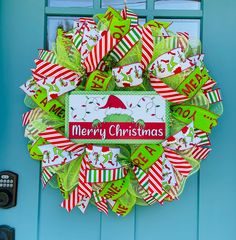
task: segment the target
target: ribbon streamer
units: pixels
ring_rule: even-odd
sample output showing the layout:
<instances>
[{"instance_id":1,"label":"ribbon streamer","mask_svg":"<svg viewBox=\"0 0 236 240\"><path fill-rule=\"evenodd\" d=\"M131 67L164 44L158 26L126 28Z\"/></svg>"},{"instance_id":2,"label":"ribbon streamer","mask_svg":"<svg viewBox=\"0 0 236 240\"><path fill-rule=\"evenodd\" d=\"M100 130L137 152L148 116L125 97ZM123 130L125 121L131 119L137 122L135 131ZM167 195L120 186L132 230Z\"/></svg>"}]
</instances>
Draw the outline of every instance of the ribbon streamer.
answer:
<instances>
[{"instance_id":1,"label":"ribbon streamer","mask_svg":"<svg viewBox=\"0 0 236 240\"><path fill-rule=\"evenodd\" d=\"M83 144L76 144L72 142L56 130L51 127L48 127L45 131L39 134L39 136L45 139L46 141L59 148L66 151L71 152L83 153L85 145Z\"/></svg>"}]
</instances>

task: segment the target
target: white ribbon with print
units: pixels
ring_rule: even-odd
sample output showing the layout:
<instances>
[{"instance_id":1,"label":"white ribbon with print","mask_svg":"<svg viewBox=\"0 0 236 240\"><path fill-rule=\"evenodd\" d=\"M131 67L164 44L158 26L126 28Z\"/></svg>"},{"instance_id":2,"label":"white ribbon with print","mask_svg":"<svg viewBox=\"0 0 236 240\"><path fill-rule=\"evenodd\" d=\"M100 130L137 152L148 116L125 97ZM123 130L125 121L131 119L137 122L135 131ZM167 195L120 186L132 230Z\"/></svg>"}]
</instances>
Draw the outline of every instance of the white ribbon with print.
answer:
<instances>
[{"instance_id":1,"label":"white ribbon with print","mask_svg":"<svg viewBox=\"0 0 236 240\"><path fill-rule=\"evenodd\" d=\"M68 163L74 160L80 156L82 155L78 153L69 152L62 150L50 144L46 144L48 145L43 145L39 146L39 148L43 155L42 166L43 168L46 167L60 165Z\"/></svg>"},{"instance_id":2,"label":"white ribbon with print","mask_svg":"<svg viewBox=\"0 0 236 240\"><path fill-rule=\"evenodd\" d=\"M120 168L121 166L117 159L118 156L120 152L120 149L118 148L112 148L104 146L102 146L88 145L86 148L86 152L88 156L89 163L95 167L95 168L102 169L113 169Z\"/></svg>"},{"instance_id":3,"label":"white ribbon with print","mask_svg":"<svg viewBox=\"0 0 236 240\"><path fill-rule=\"evenodd\" d=\"M112 69L112 74L118 87L128 87L137 86L143 83L142 74L142 69L140 63L134 63L132 64L126 65L118 67Z\"/></svg>"}]
</instances>

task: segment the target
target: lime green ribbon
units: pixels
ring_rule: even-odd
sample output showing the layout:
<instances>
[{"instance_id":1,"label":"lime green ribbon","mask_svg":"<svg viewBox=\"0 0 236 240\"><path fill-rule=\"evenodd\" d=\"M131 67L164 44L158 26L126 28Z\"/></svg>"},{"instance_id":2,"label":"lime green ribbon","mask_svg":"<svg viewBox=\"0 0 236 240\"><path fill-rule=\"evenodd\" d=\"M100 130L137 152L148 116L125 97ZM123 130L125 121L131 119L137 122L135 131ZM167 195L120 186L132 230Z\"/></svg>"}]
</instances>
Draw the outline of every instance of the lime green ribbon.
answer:
<instances>
[{"instance_id":1,"label":"lime green ribbon","mask_svg":"<svg viewBox=\"0 0 236 240\"><path fill-rule=\"evenodd\" d=\"M32 96L32 99L37 103L40 108L52 115L60 119L64 119L65 117L65 107L58 101L54 99L48 101L47 97L47 93L45 89L41 87L37 90L37 91L35 95Z\"/></svg>"},{"instance_id":2,"label":"lime green ribbon","mask_svg":"<svg viewBox=\"0 0 236 240\"><path fill-rule=\"evenodd\" d=\"M155 162L156 162L163 153L164 151L163 147L161 145L151 144L149 145L141 145L135 150L131 156L131 161L132 161L134 165L138 166L143 170L147 169L148 168Z\"/></svg>"},{"instance_id":3,"label":"lime green ribbon","mask_svg":"<svg viewBox=\"0 0 236 240\"><path fill-rule=\"evenodd\" d=\"M92 72L87 80L85 88L86 91L103 91L107 90L112 77L111 73L102 72L98 70L96 70Z\"/></svg>"},{"instance_id":4,"label":"lime green ribbon","mask_svg":"<svg viewBox=\"0 0 236 240\"><path fill-rule=\"evenodd\" d=\"M213 113L207 110L197 106L191 105L177 105L171 107L172 112L172 116L178 120L187 124L188 124L193 121L194 121L194 127L202 130L208 133L210 133L212 128L217 125L217 120L219 116L219 115Z\"/></svg>"},{"instance_id":5,"label":"lime green ribbon","mask_svg":"<svg viewBox=\"0 0 236 240\"><path fill-rule=\"evenodd\" d=\"M208 80L210 78L205 67L202 71L201 71L199 67L197 67L183 80L177 88L176 90L180 93L188 97L189 99L195 96L197 93Z\"/></svg>"}]
</instances>

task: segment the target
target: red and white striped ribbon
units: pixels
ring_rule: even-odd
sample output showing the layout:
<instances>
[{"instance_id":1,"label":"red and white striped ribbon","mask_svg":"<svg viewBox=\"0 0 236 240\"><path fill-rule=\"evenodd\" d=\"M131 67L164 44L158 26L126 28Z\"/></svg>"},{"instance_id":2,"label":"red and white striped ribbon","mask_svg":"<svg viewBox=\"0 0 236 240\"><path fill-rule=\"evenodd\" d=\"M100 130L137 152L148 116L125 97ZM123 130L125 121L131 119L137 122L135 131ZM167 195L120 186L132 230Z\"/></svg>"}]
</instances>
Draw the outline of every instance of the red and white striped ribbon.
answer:
<instances>
[{"instance_id":1,"label":"red and white striped ribbon","mask_svg":"<svg viewBox=\"0 0 236 240\"><path fill-rule=\"evenodd\" d=\"M207 91L213 90L212 89L216 84L216 82L212 79L210 79L203 85L202 90Z\"/></svg>"},{"instance_id":2,"label":"red and white striped ribbon","mask_svg":"<svg viewBox=\"0 0 236 240\"><path fill-rule=\"evenodd\" d=\"M163 178L162 173L162 166L163 160L161 156L156 162L152 164L153 165L149 168L148 175L149 184L148 187L148 192L152 195L156 194L157 193L161 195L162 195L163 192L162 183Z\"/></svg>"},{"instance_id":3,"label":"red and white striped ribbon","mask_svg":"<svg viewBox=\"0 0 236 240\"><path fill-rule=\"evenodd\" d=\"M35 61L37 68L32 70L32 74L33 74L35 80L38 81L42 79L42 77L43 75L43 78L50 77L54 77L55 79L62 78L65 80L73 81L77 81L79 80L81 76L77 74L77 73L58 64L54 64L38 59L35 60Z\"/></svg>"},{"instance_id":4,"label":"red and white striped ribbon","mask_svg":"<svg viewBox=\"0 0 236 240\"><path fill-rule=\"evenodd\" d=\"M30 118L29 117L32 110L30 111L29 111L23 114L22 117L22 126L23 126L27 125L30 121Z\"/></svg>"},{"instance_id":5,"label":"red and white striped ribbon","mask_svg":"<svg viewBox=\"0 0 236 240\"><path fill-rule=\"evenodd\" d=\"M102 37L90 52L88 56L84 61L84 65L86 70L88 73L94 71L97 67L102 58L107 55L108 52L116 45L118 41L117 39L112 37L109 31L104 31Z\"/></svg>"},{"instance_id":6,"label":"red and white striped ribbon","mask_svg":"<svg viewBox=\"0 0 236 240\"><path fill-rule=\"evenodd\" d=\"M101 60L97 67L97 69L101 71L105 71L106 65L104 60Z\"/></svg>"},{"instance_id":7,"label":"red and white striped ribbon","mask_svg":"<svg viewBox=\"0 0 236 240\"><path fill-rule=\"evenodd\" d=\"M176 103L180 103L188 100L188 97L181 94L175 90L170 87L159 79L157 78L152 74L150 74L150 81L151 85L156 92L165 99L170 102Z\"/></svg>"},{"instance_id":8,"label":"red and white striped ribbon","mask_svg":"<svg viewBox=\"0 0 236 240\"><path fill-rule=\"evenodd\" d=\"M148 191L149 187L149 178L147 173L142 170L142 169L137 166L133 166L133 171L138 182L141 187L146 191Z\"/></svg>"},{"instance_id":9,"label":"red and white striped ribbon","mask_svg":"<svg viewBox=\"0 0 236 240\"><path fill-rule=\"evenodd\" d=\"M195 129L195 137L198 137L202 140L196 145L199 146L211 146L211 141L210 143L209 135L205 132L199 129Z\"/></svg>"},{"instance_id":10,"label":"red and white striped ribbon","mask_svg":"<svg viewBox=\"0 0 236 240\"><path fill-rule=\"evenodd\" d=\"M143 70L147 67L150 62L151 61L154 49L154 44L152 35L152 31L150 26L146 26L148 27L143 27L142 36L142 54L141 63L141 67Z\"/></svg>"},{"instance_id":11,"label":"red and white striped ribbon","mask_svg":"<svg viewBox=\"0 0 236 240\"><path fill-rule=\"evenodd\" d=\"M84 144L77 144L72 142L67 138L64 136L59 132L53 128L52 127L48 127L45 131L40 133L39 136L43 138L48 142L57 147L60 149L70 152L76 152L81 154L84 152L85 146Z\"/></svg>"},{"instance_id":12,"label":"red and white striped ribbon","mask_svg":"<svg viewBox=\"0 0 236 240\"><path fill-rule=\"evenodd\" d=\"M24 126L30 123L30 122L35 120L40 117L40 116L43 112L43 110L39 108L34 108L36 109L33 109L27 112L22 115L22 126Z\"/></svg>"},{"instance_id":13,"label":"red and white striped ribbon","mask_svg":"<svg viewBox=\"0 0 236 240\"><path fill-rule=\"evenodd\" d=\"M132 11L128 9L127 8L126 6L120 13L120 15L121 15L123 19L130 19L131 23L130 21L130 28L132 28L138 25L138 18L137 14L136 14Z\"/></svg>"},{"instance_id":14,"label":"red and white striped ribbon","mask_svg":"<svg viewBox=\"0 0 236 240\"><path fill-rule=\"evenodd\" d=\"M185 32L177 32L177 47L180 47L183 52L188 48L189 44L189 33Z\"/></svg>"},{"instance_id":15,"label":"red and white striped ribbon","mask_svg":"<svg viewBox=\"0 0 236 240\"><path fill-rule=\"evenodd\" d=\"M165 148L164 153L165 153L165 157L168 159L175 169L176 170L184 176L188 176L192 170L192 168L191 164L187 161L181 156L175 152L169 149Z\"/></svg>"},{"instance_id":16,"label":"red and white striped ribbon","mask_svg":"<svg viewBox=\"0 0 236 240\"><path fill-rule=\"evenodd\" d=\"M118 42L118 43L114 48L110 54L114 59L118 62L136 45L141 38L142 34L142 28L139 26L137 26L133 28Z\"/></svg>"},{"instance_id":17,"label":"red and white striped ribbon","mask_svg":"<svg viewBox=\"0 0 236 240\"><path fill-rule=\"evenodd\" d=\"M68 199L66 199L61 203L61 207L66 209L69 212L76 206L78 205L82 198L83 197L79 195L78 191L78 187L77 187L73 190L74 191L69 194Z\"/></svg>"},{"instance_id":18,"label":"red and white striped ribbon","mask_svg":"<svg viewBox=\"0 0 236 240\"><path fill-rule=\"evenodd\" d=\"M193 158L198 160L202 160L206 158L207 158L207 157L209 153L212 149L209 148L195 147L192 152L192 156Z\"/></svg>"},{"instance_id":19,"label":"red and white striped ribbon","mask_svg":"<svg viewBox=\"0 0 236 240\"><path fill-rule=\"evenodd\" d=\"M79 22L84 23L90 24L91 25L96 26L96 22L92 19L94 18L85 17L81 17L80 19L79 17Z\"/></svg>"},{"instance_id":20,"label":"red and white striped ribbon","mask_svg":"<svg viewBox=\"0 0 236 240\"><path fill-rule=\"evenodd\" d=\"M92 193L92 184L87 182L86 179L86 173L89 168L90 170L90 167L88 161L88 157L89 156L85 155L81 163L79 175L79 183L78 187L79 195L90 197L91 197Z\"/></svg>"},{"instance_id":21,"label":"red and white striped ribbon","mask_svg":"<svg viewBox=\"0 0 236 240\"><path fill-rule=\"evenodd\" d=\"M97 207L98 211L103 212L107 215L108 215L108 209L107 202L105 198L99 196L99 192L101 191L94 191L93 194L95 201L95 203Z\"/></svg>"},{"instance_id":22,"label":"red and white striped ribbon","mask_svg":"<svg viewBox=\"0 0 236 240\"><path fill-rule=\"evenodd\" d=\"M41 176L41 180L44 188L46 187L47 183L51 180L55 173L54 171L54 167L44 167L46 168L42 168Z\"/></svg>"}]
</instances>

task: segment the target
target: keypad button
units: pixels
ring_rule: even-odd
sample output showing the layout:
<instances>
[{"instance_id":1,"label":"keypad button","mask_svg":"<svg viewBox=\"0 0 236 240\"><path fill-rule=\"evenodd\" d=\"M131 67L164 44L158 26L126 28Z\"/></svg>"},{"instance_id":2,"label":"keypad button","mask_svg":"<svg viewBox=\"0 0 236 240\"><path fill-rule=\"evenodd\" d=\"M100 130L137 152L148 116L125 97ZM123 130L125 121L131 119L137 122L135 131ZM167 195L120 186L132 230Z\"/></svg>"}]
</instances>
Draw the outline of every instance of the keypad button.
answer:
<instances>
[{"instance_id":1,"label":"keypad button","mask_svg":"<svg viewBox=\"0 0 236 240\"><path fill-rule=\"evenodd\" d=\"M13 184L10 184L11 189L13 186Z\"/></svg>"},{"instance_id":2,"label":"keypad button","mask_svg":"<svg viewBox=\"0 0 236 240\"><path fill-rule=\"evenodd\" d=\"M11 178L10 183L13 183L13 180Z\"/></svg>"}]
</instances>

